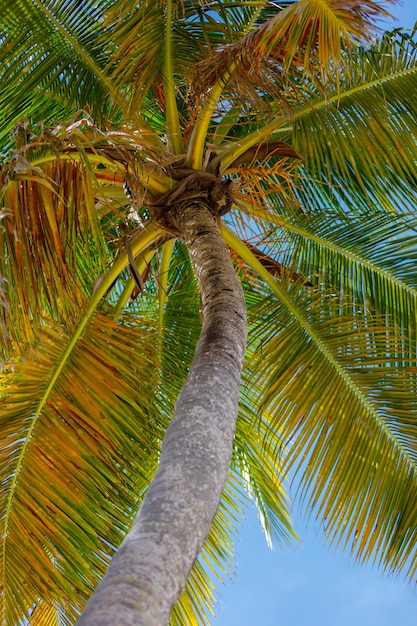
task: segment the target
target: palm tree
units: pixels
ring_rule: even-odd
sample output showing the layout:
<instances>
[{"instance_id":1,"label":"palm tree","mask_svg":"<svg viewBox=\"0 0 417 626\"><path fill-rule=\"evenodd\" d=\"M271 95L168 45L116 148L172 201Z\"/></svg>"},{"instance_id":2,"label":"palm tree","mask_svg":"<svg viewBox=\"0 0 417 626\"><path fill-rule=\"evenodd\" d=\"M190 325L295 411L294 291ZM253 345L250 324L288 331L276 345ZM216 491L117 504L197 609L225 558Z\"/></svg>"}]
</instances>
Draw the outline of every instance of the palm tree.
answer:
<instances>
[{"instance_id":1,"label":"palm tree","mask_svg":"<svg viewBox=\"0 0 417 626\"><path fill-rule=\"evenodd\" d=\"M206 624L214 602L215 581L230 571L235 533L247 498L254 499L266 536L286 542L294 538L284 477L298 477L300 496L325 527L328 538L351 550L359 561L375 560L382 568L415 576L417 515L416 240L415 219L417 103L413 92L417 69L416 37L398 29L369 44L373 21L384 13L372 0L350 2L303 0L282 3L230 1L194 2L20 0L4 3L0 31L2 144L0 257L1 409L1 619L4 624L73 624L112 560L78 624Z\"/></svg>"}]
</instances>

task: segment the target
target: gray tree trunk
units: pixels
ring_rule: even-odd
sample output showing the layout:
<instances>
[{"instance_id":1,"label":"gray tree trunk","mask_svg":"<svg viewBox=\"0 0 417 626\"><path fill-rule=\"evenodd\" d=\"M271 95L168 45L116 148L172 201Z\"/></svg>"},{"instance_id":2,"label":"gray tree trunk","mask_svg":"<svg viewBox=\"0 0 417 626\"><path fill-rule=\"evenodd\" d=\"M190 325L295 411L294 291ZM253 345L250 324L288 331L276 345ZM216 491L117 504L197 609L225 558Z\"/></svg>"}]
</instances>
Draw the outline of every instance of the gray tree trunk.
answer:
<instances>
[{"instance_id":1,"label":"gray tree trunk","mask_svg":"<svg viewBox=\"0 0 417 626\"><path fill-rule=\"evenodd\" d=\"M78 622L78 626L166 626L172 609L184 588L189 574L211 527L227 477L235 428L241 371L246 341L246 310L242 289L233 267L229 253L221 237L214 217L204 204L195 202L182 208L174 222L184 238L199 282L203 306L203 328L188 376L176 403L173 418L163 443L159 466L132 528L114 557L106 574L88 603L85 611Z\"/></svg>"}]
</instances>

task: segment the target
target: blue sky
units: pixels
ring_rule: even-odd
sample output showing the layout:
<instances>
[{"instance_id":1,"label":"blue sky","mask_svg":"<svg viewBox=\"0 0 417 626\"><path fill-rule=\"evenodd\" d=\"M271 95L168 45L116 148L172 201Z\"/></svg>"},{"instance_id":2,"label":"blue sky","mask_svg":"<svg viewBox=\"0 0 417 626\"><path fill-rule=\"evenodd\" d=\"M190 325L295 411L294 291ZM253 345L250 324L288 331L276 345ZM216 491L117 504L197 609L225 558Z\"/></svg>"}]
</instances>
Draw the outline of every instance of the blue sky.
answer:
<instances>
[{"instance_id":1,"label":"blue sky","mask_svg":"<svg viewBox=\"0 0 417 626\"><path fill-rule=\"evenodd\" d=\"M315 532L313 519L307 529L305 521L294 513L296 527L301 541L292 548L270 550L267 546L254 511L249 511L242 529L237 549L235 577L220 589L219 600L212 626L415 626L417 622L417 587L400 577L394 578L383 574L371 565L361 566L349 561L349 555L326 545ZM417 20L417 0L405 0L390 11L399 19L393 27L411 27Z\"/></svg>"}]
</instances>

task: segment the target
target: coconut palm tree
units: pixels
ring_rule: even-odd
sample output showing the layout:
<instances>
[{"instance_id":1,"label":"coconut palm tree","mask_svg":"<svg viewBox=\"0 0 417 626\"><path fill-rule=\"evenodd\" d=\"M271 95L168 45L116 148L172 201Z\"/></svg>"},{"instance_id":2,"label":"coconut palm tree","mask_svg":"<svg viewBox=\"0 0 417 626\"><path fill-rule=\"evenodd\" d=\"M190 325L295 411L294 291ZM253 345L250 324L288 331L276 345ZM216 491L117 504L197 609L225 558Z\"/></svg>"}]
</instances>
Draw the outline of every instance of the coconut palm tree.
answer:
<instances>
[{"instance_id":1,"label":"coconut palm tree","mask_svg":"<svg viewBox=\"0 0 417 626\"><path fill-rule=\"evenodd\" d=\"M1 192L0 268L1 574L1 619L3 624L74 624L107 626L208 623L214 600L215 582L231 570L234 536L247 499L254 499L267 537L285 542L293 539L285 477L295 480L306 510L321 520L330 541L340 542L361 561L374 560L383 568L415 577L417 566L416 343L417 254L415 222L417 103L414 92L417 69L416 37L398 30L371 41L373 21L384 14L375 1L302 0L282 3L214 0L206 3L96 0L4 0L0 30Z\"/></svg>"}]
</instances>

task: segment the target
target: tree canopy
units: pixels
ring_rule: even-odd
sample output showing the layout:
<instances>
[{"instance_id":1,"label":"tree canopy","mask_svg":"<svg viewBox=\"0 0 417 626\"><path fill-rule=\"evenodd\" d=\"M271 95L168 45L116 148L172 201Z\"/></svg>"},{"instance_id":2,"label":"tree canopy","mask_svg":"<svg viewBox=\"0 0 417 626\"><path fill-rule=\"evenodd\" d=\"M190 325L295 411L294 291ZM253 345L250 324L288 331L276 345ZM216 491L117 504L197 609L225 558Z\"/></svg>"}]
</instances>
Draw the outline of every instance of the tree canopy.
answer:
<instances>
[{"instance_id":1,"label":"tree canopy","mask_svg":"<svg viewBox=\"0 0 417 626\"><path fill-rule=\"evenodd\" d=\"M216 582L231 570L234 540L246 501L254 498L267 538L287 543L294 538L285 478L294 475L305 510L320 520L330 541L339 542L360 561L372 560L386 570L416 576L417 488L416 267L417 35L399 29L376 35L372 25L384 11L373 1L303 0L279 3L239 0L204 2L17 0L4 2L0 32L0 193L0 413L1 621L6 624L73 624L129 528L153 477L178 393L184 383L201 329L201 304L195 273L180 232L167 219L167 209L179 198L203 194L215 209L219 227L243 287L248 317L248 339L229 477L208 538L171 617L172 624L208 623L214 600Z\"/></svg>"}]
</instances>

